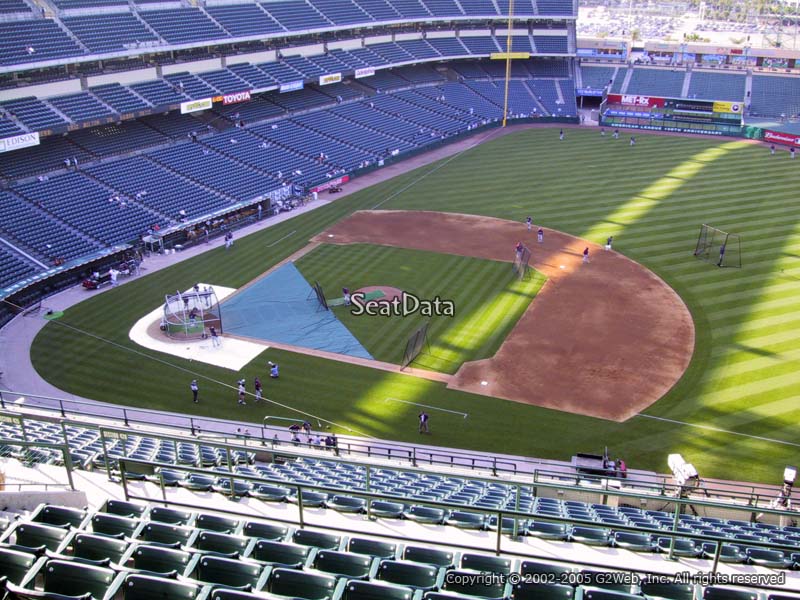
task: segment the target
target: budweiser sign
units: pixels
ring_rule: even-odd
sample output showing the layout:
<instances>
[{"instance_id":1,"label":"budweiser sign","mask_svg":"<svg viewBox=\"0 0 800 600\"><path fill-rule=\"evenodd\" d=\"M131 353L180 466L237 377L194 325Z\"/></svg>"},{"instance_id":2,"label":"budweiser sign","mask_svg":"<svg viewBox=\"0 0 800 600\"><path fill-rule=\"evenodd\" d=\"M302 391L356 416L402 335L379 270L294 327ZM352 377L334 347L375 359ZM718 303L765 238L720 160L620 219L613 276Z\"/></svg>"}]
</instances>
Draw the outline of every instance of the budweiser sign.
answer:
<instances>
[{"instance_id":1,"label":"budweiser sign","mask_svg":"<svg viewBox=\"0 0 800 600\"><path fill-rule=\"evenodd\" d=\"M223 105L226 105L249 101L251 100L251 92L249 91L236 92L238 93L227 94L223 96Z\"/></svg>"},{"instance_id":2,"label":"budweiser sign","mask_svg":"<svg viewBox=\"0 0 800 600\"><path fill-rule=\"evenodd\" d=\"M769 142L792 146L800 146L800 136L786 133L769 130L765 130L764 135L764 140Z\"/></svg>"}]
</instances>

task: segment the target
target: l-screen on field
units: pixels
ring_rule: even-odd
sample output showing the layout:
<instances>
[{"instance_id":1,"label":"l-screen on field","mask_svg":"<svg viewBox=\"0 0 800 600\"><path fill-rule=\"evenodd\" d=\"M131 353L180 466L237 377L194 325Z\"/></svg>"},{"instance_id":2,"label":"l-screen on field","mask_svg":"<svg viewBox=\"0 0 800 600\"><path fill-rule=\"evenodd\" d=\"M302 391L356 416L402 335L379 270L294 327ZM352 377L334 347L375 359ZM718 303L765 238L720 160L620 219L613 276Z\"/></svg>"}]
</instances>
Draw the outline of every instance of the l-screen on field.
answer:
<instances>
[{"instance_id":1,"label":"l-screen on field","mask_svg":"<svg viewBox=\"0 0 800 600\"><path fill-rule=\"evenodd\" d=\"M512 264L447 254L364 244L343 245L322 244L295 263L307 281L318 281L328 299L343 295L341 289L346 286L352 293L365 288L395 288L420 299L418 310L408 315L359 314L359 307L339 305L331 308L336 316L362 344L376 360L400 364L409 338L416 329L429 321L427 344L413 362L413 366L454 374L463 362L491 357L529 305L545 281L544 276L532 270L522 279L515 275ZM421 314L438 297L441 306L452 301L453 316ZM369 311L384 313L379 304L373 301ZM416 301L408 300L407 307L413 308Z\"/></svg>"}]
</instances>

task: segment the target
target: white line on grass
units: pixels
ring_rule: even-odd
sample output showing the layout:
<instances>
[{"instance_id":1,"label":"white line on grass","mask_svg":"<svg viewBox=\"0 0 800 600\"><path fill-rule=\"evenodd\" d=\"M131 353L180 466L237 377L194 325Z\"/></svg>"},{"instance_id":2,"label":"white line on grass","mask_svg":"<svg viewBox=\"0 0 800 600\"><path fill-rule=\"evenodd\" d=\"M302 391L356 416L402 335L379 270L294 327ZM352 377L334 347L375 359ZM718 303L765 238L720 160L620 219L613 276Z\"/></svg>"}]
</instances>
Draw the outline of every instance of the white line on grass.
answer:
<instances>
[{"instance_id":1,"label":"white line on grass","mask_svg":"<svg viewBox=\"0 0 800 600\"><path fill-rule=\"evenodd\" d=\"M419 403L411 401L407 401L391 397L387 397L384 401L391 401L414 405L439 411L444 412L455 414L462 415L465 420L468 416L468 413L446 409L441 408L429 405Z\"/></svg>"},{"instance_id":2,"label":"white line on grass","mask_svg":"<svg viewBox=\"0 0 800 600\"><path fill-rule=\"evenodd\" d=\"M277 240L266 246L267 247L271 247L279 243L280 242L296 233L297 230L293 230L293 231L289 233Z\"/></svg>"},{"instance_id":3,"label":"white line on grass","mask_svg":"<svg viewBox=\"0 0 800 600\"><path fill-rule=\"evenodd\" d=\"M375 210L390 200L400 195L421 181L428 176L434 173L470 150L471 150L485 141L489 136L497 131L496 129L492 129L474 143L466 148L450 157L434 168L418 177L407 185L387 197L372 207L371 210Z\"/></svg>"},{"instance_id":4,"label":"white line on grass","mask_svg":"<svg viewBox=\"0 0 800 600\"><path fill-rule=\"evenodd\" d=\"M640 413L633 416L652 419L676 424L691 427L712 431L749 438L768 442L796 447L800 447L800 444L783 440L748 434L724 429L707 425L702 425L650 415Z\"/></svg>"}]
</instances>

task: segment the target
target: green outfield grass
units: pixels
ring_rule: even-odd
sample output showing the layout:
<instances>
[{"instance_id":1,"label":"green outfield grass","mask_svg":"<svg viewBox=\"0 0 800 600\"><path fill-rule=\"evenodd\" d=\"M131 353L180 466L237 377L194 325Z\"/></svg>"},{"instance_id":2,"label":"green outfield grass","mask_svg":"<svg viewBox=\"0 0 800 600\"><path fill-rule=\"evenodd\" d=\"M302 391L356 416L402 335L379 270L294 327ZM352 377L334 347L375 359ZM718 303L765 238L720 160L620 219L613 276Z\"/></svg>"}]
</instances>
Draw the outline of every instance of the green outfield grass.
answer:
<instances>
[{"instance_id":1,"label":"green outfield grass","mask_svg":"<svg viewBox=\"0 0 800 600\"><path fill-rule=\"evenodd\" d=\"M576 451L600 451L606 444L632 466L666 471L666 454L679 451L699 468L701 475L778 483L784 464L795 464L800 436L800 314L796 308L800 282L800 227L797 216L798 163L782 152L772 157L764 147L735 141L637 134L636 147L591 130L567 130L566 140L558 141L558 129L537 129L513 134L476 148L456 158L429 165L237 242L231 253L220 249L99 295L67 311L63 320L48 325L35 341L31 353L39 373L64 390L105 401L234 418L235 392L205 378L233 383L239 374L142 351L134 356L127 332L135 321L162 302L164 291L188 287L198 280L237 288L307 243L310 237L357 209L382 208L439 210L489 215L522 221L529 213L537 223L600 243L613 233L617 250L651 268L676 289L690 308L696 324L697 342L692 364L679 384L646 414L730 431L709 430L638 416L621 425L452 391L433 382L271 350L244 370L248 378L263 370L263 359L274 358L282 363L281 381L268 384L266 394L273 399L322 416L361 433L402 440L417 440L414 407L387 402L390 396L470 413L468 420L432 412L430 443L567 460ZM719 269L691 257L702 222L742 234L743 269ZM265 413L289 415L291 410L249 406L238 411L241 418L259 422ZM187 385L195 372L201 377L201 405L191 406ZM296 234L270 246L292 231Z\"/></svg>"},{"instance_id":2,"label":"green outfield grass","mask_svg":"<svg viewBox=\"0 0 800 600\"><path fill-rule=\"evenodd\" d=\"M407 340L414 331L427 320L431 321L428 335L429 347L414 361L414 366L446 373L455 373L463 362L492 356L526 309L545 281L544 275L532 270L529 278L521 280L514 275L510 264L453 255L362 244L345 246L322 245L296 262L298 268L308 281L319 281L329 297L339 296L344 283L353 291L368 286L381 285L394 287L424 299L440 298L453 301L455 317L443 316L424 317L417 314L410 317L353 315L350 307L333 307L336 315L359 340L375 359L398 364L402 361Z\"/></svg>"}]
</instances>

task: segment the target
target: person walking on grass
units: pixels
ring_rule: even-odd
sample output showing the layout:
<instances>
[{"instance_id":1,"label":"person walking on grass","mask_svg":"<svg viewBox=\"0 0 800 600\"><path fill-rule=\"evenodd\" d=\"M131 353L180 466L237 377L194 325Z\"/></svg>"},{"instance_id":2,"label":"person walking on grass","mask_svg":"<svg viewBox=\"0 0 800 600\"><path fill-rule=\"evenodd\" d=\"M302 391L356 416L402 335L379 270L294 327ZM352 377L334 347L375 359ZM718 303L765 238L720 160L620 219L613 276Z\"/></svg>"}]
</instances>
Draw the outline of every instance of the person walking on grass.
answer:
<instances>
[{"instance_id":1,"label":"person walking on grass","mask_svg":"<svg viewBox=\"0 0 800 600\"><path fill-rule=\"evenodd\" d=\"M246 391L245 384L245 380L241 379L238 383L238 405L246 405L245 399Z\"/></svg>"},{"instance_id":2,"label":"person walking on grass","mask_svg":"<svg viewBox=\"0 0 800 600\"><path fill-rule=\"evenodd\" d=\"M419 420L419 433L421 434L425 433L425 434L429 433L428 423L429 417L426 412L422 411L418 416Z\"/></svg>"},{"instance_id":3,"label":"person walking on grass","mask_svg":"<svg viewBox=\"0 0 800 600\"><path fill-rule=\"evenodd\" d=\"M194 403L198 403L198 396L199 388L198 383L196 379L193 379L190 384L190 388L192 393L193 401Z\"/></svg>"}]
</instances>

